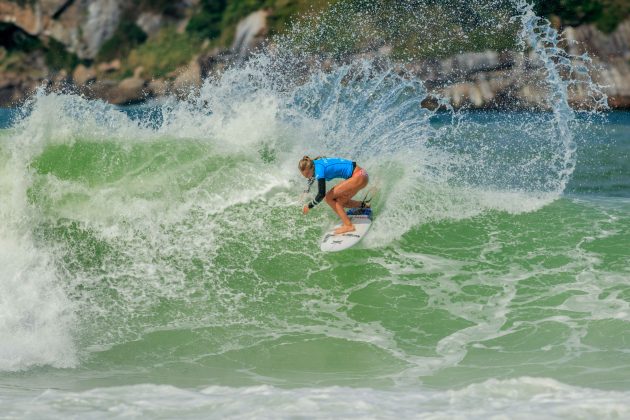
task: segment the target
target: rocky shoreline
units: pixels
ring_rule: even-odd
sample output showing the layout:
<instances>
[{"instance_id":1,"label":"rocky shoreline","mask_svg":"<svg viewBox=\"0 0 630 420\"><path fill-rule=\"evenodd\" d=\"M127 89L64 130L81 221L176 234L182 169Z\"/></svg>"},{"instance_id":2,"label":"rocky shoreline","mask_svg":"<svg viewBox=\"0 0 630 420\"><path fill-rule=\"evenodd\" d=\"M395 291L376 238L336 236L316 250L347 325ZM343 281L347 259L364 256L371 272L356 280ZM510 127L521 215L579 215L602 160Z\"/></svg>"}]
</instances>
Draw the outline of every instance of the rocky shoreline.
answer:
<instances>
[{"instance_id":1,"label":"rocky shoreline","mask_svg":"<svg viewBox=\"0 0 630 420\"><path fill-rule=\"evenodd\" d=\"M79 93L87 98L100 99L116 105L136 104L149 100L173 95L182 97L199 88L207 75L220 73L226 66L237 60L243 60L249 52L259 47L269 33L268 24L269 10L260 10L249 15L238 23L231 47L209 49L203 44L189 62L161 77L156 77L139 65L123 78L118 77L124 64L120 58L98 62L94 59L100 46L112 35L119 11L116 0L93 1L85 11L86 2L43 0L35 3L35 7L20 5L14 2L0 1L0 21L13 26L33 37L62 40L66 46L83 61L71 71L49 69L42 55L34 54L27 55L21 66L28 68L28 72L6 71L0 72L0 107L18 106L38 89ZM521 77L525 72L543 65L522 53L486 51L461 54L441 60L432 59L405 64L406 70L423 80L429 91L448 99L453 107L464 107L478 109L544 109L548 95L539 88L537 82ZM609 98L609 106L614 109L630 109L630 18L619 25L612 34L604 34L591 25L565 28L563 32L567 51L574 56L587 52L592 58L593 80L601 86ZM138 16L138 23L149 37L158 28L161 17L148 12ZM588 93L581 88L570 91L570 103L576 107L590 106ZM77 38L77 28L90 28L91 37ZM382 47L367 58L390 54L388 47ZM183 13L181 22L170 22L180 28L190 16ZM0 63L8 52L0 47ZM95 15L100 16L96 23L89 19ZM89 9L96 4L96 10Z\"/></svg>"}]
</instances>

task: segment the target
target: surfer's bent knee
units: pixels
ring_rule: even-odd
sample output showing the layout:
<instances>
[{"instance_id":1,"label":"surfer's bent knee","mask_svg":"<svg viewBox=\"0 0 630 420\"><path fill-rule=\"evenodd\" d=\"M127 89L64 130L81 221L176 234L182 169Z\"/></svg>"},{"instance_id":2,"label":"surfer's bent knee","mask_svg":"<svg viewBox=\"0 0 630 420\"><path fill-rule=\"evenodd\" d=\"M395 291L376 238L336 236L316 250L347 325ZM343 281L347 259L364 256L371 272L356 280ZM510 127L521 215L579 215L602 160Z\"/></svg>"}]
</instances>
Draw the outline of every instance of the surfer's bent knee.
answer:
<instances>
[{"instance_id":1,"label":"surfer's bent knee","mask_svg":"<svg viewBox=\"0 0 630 420\"><path fill-rule=\"evenodd\" d=\"M334 187L326 193L325 197L325 201L330 204L334 202L335 200L335 192Z\"/></svg>"}]
</instances>

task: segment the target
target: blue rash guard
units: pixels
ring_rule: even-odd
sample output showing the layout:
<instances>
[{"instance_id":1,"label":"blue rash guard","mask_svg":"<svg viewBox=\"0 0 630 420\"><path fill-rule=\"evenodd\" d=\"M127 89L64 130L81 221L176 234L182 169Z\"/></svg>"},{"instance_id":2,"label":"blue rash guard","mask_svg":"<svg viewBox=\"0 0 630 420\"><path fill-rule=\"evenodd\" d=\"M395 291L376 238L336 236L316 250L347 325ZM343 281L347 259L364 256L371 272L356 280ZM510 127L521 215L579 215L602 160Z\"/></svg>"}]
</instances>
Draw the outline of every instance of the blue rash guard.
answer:
<instances>
[{"instance_id":1,"label":"blue rash guard","mask_svg":"<svg viewBox=\"0 0 630 420\"><path fill-rule=\"evenodd\" d=\"M326 193L326 181L338 178L347 179L351 177L356 166L355 162L349 160L337 158L320 158L313 161L314 165L314 177L318 182L318 194L308 205L309 209L311 209L320 202L322 201Z\"/></svg>"}]
</instances>

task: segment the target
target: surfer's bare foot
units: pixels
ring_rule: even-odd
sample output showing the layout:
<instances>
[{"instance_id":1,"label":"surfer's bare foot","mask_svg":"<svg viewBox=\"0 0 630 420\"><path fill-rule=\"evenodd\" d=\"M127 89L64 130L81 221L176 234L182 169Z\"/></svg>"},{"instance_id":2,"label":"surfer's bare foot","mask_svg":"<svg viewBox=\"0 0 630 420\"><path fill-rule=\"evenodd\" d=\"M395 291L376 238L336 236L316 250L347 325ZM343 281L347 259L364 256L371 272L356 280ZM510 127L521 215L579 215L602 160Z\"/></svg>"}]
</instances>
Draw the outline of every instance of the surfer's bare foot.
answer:
<instances>
[{"instance_id":1,"label":"surfer's bare foot","mask_svg":"<svg viewBox=\"0 0 630 420\"><path fill-rule=\"evenodd\" d=\"M334 233L337 234L341 234L349 232L355 231L355 229L354 225L345 225L336 229Z\"/></svg>"}]
</instances>

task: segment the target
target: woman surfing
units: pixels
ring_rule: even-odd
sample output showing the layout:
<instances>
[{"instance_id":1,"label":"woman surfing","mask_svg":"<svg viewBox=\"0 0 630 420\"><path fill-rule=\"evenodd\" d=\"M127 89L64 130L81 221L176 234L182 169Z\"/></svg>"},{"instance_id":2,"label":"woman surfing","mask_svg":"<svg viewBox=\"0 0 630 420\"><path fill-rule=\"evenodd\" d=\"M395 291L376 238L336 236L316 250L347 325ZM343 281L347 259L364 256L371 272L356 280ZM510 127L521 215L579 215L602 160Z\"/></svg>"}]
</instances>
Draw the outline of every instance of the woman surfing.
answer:
<instances>
[{"instance_id":1,"label":"woman surfing","mask_svg":"<svg viewBox=\"0 0 630 420\"><path fill-rule=\"evenodd\" d=\"M303 213L306 214L324 198L328 204L342 220L343 225L334 231L335 235L354 231L355 227L343 208L365 207L367 203L351 199L357 192L367 186L369 179L367 172L353 161L337 158L318 157L313 159L305 155L299 162L298 167L302 175L309 180L309 186L317 180L318 186L318 194L312 201L303 207ZM342 177L344 180L326 192L326 181Z\"/></svg>"}]
</instances>

